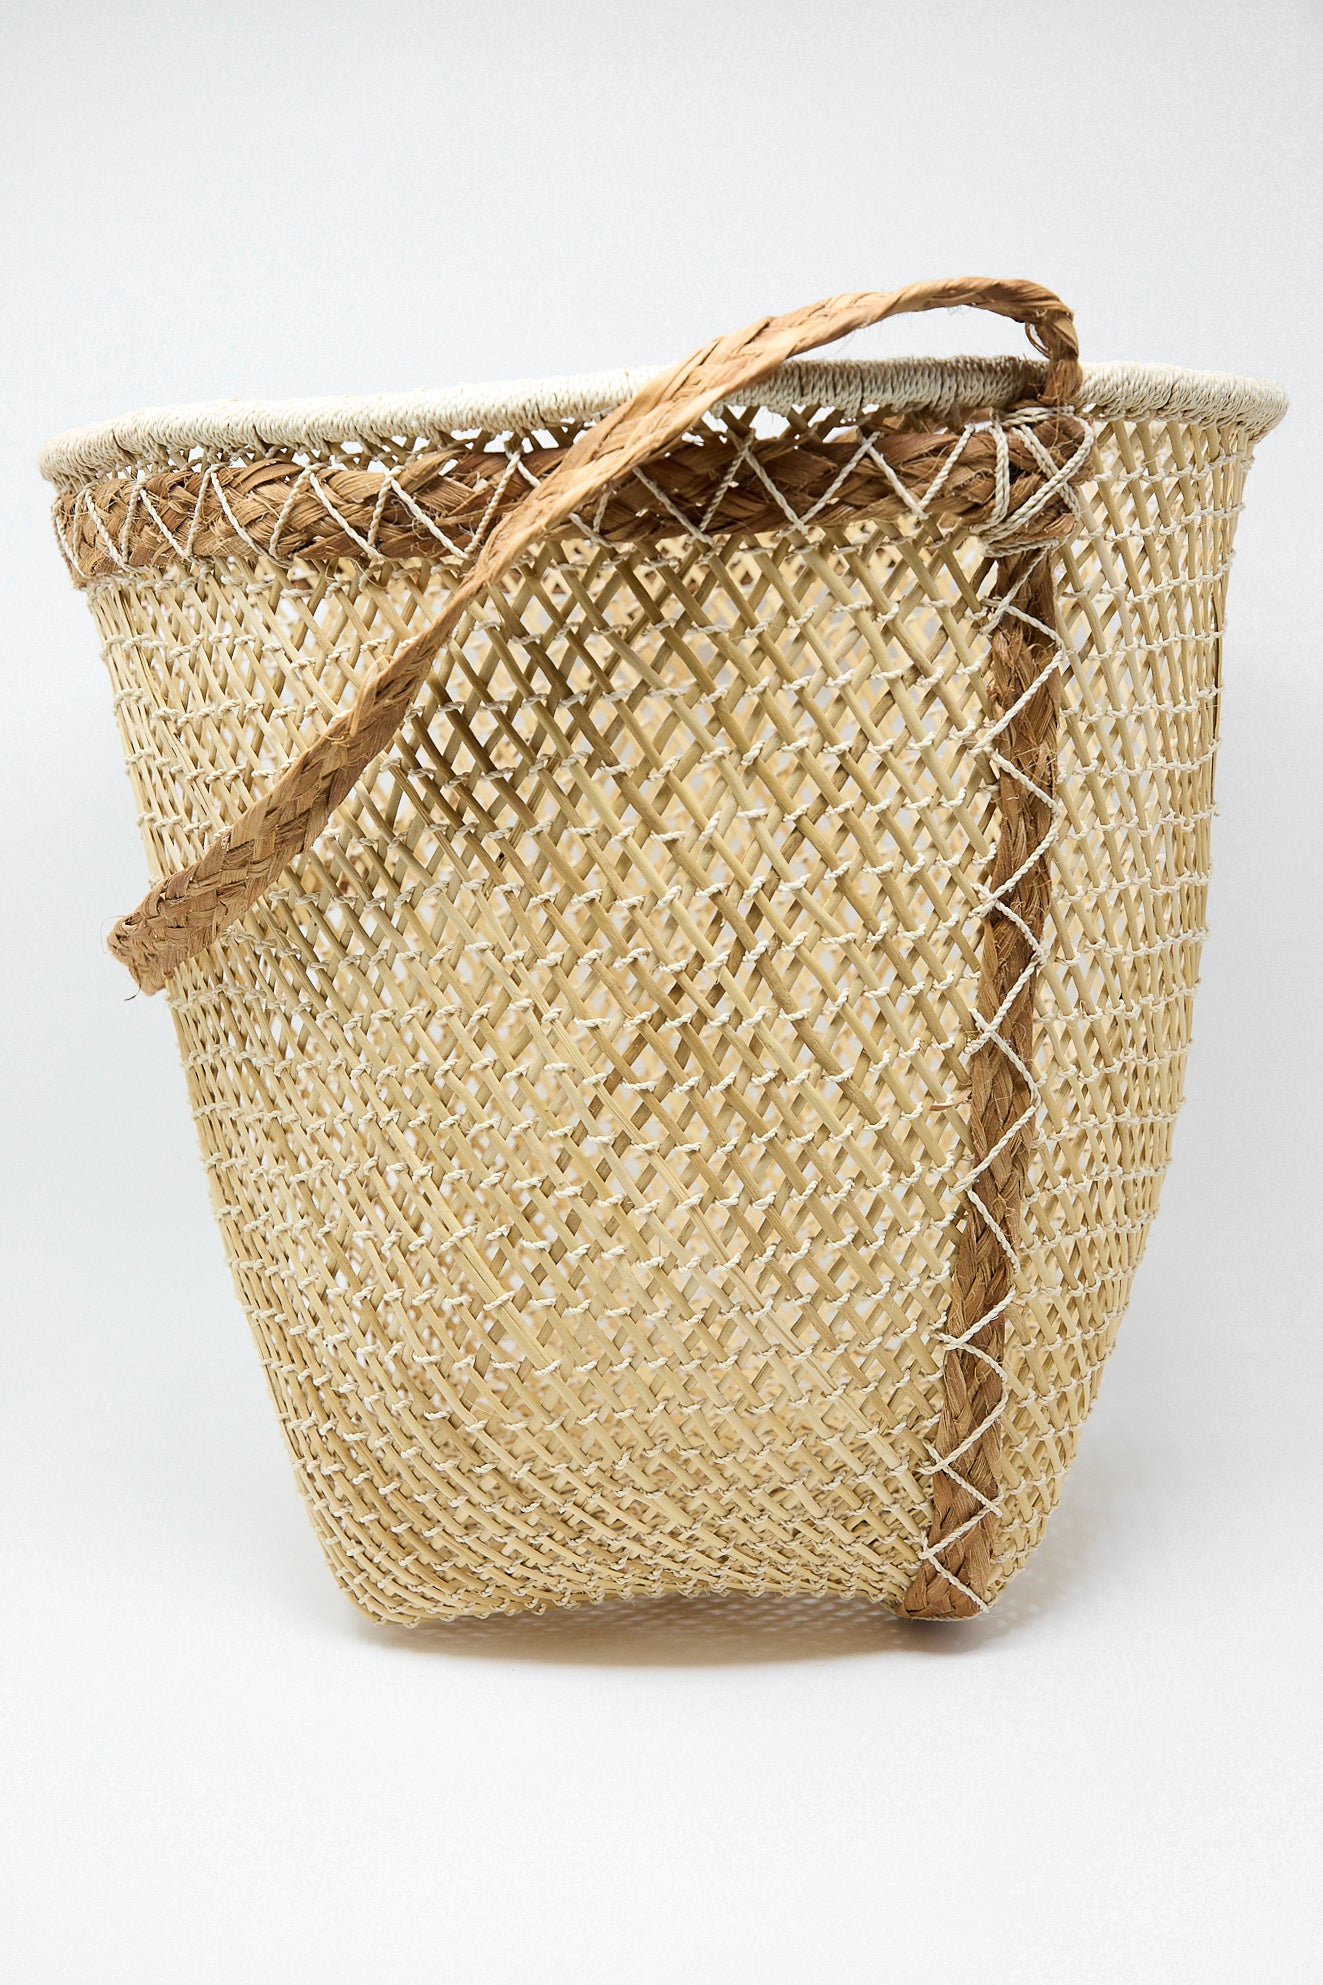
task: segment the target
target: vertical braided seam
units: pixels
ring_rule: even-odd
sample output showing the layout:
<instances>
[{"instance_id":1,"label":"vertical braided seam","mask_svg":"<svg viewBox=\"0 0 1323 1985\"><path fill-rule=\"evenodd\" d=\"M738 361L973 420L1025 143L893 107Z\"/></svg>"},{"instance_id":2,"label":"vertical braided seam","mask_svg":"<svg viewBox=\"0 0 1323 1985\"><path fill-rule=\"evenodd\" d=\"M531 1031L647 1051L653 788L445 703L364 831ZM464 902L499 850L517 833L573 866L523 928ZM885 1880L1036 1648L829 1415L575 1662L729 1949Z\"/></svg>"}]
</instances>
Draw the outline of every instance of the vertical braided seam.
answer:
<instances>
[{"instance_id":1,"label":"vertical braided seam","mask_svg":"<svg viewBox=\"0 0 1323 1985\"><path fill-rule=\"evenodd\" d=\"M915 1618L967 1618L987 1609L999 1510L1007 1316L1015 1295L1021 1217L1036 1128L1034 1005L1050 896L1050 857L1059 809L1056 797L1061 658L1051 544L999 561L996 603L990 616L989 689L994 721L986 735L996 776L999 828L983 927L975 1041L970 1053L969 1164L962 1181L965 1202L956 1249L942 1369L942 1404L932 1451L933 1508L927 1541L899 1611Z\"/></svg>"}]
</instances>

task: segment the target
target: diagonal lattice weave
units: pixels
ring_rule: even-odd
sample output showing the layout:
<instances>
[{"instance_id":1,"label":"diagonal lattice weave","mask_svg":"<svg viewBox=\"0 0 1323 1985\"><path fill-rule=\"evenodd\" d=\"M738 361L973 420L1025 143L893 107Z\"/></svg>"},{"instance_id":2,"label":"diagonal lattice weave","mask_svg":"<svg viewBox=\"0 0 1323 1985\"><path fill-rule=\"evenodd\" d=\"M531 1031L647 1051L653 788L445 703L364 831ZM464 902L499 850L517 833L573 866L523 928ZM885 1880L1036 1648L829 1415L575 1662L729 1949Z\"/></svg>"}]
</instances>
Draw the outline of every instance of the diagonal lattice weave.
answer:
<instances>
[{"instance_id":1,"label":"diagonal lattice weave","mask_svg":"<svg viewBox=\"0 0 1323 1985\"><path fill-rule=\"evenodd\" d=\"M950 1292L962 1207L983 1162L967 1149L967 1087L978 1051L980 939L989 899L1004 714L991 690L989 623L1006 591L985 545L962 530L894 515L851 524L791 523L752 539L692 530L659 546L573 533L531 554L455 630L402 734L275 893L172 981L170 995L228 1250L327 1551L344 1584L376 1616L403 1620L669 1589L852 1590L901 1605L928 1552ZM1250 437L1237 428L1119 420L1106 424L1060 585L1061 763L1051 802L1054 885L1038 970L1037 1142L998 1365L999 1481L988 1597L1036 1541L1089 1402L1157 1199L1180 1087L1202 923L1222 592ZM245 556L115 574L91 588L154 874L188 863L433 610L455 576L447 557L293 562ZM737 413L708 416L712 439L736 448L748 426ZM831 410L809 411L784 427L832 437Z\"/></svg>"}]
</instances>

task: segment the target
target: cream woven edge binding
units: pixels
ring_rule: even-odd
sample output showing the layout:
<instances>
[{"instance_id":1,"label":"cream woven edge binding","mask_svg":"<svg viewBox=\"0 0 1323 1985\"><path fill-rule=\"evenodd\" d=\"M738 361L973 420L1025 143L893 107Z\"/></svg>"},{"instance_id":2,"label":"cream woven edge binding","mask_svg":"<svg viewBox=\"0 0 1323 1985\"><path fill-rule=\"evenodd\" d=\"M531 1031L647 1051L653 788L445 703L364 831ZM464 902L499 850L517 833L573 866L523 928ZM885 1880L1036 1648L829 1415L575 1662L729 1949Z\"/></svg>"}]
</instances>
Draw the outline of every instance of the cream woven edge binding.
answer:
<instances>
[{"instance_id":1,"label":"cream woven edge binding","mask_svg":"<svg viewBox=\"0 0 1323 1985\"><path fill-rule=\"evenodd\" d=\"M223 456L252 450L310 449L477 432L526 432L550 424L580 421L626 401L659 371L645 368L541 379L480 384L402 395L215 402L148 409L55 436L40 452L37 465L48 480L65 489L109 471L199 451ZM1007 406L1023 396L1025 383L1046 375L1044 362L1010 356L862 361L799 360L783 365L736 401L782 413L804 406L833 407L848 422L867 407L944 412L974 405ZM1084 366L1080 406L1107 419L1156 417L1233 424L1258 438L1282 420L1288 397L1274 380L1161 365L1113 362Z\"/></svg>"}]
</instances>

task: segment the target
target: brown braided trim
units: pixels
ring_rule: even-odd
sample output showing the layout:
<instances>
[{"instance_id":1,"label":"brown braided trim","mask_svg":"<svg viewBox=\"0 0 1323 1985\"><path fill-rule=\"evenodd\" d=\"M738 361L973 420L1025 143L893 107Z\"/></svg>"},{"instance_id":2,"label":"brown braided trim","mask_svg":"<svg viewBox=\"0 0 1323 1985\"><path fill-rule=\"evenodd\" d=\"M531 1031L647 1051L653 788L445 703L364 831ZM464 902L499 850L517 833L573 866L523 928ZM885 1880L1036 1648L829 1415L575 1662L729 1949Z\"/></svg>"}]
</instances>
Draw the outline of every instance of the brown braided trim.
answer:
<instances>
[{"instance_id":1,"label":"brown braided trim","mask_svg":"<svg viewBox=\"0 0 1323 1985\"><path fill-rule=\"evenodd\" d=\"M1059 678L1052 554L1006 559L999 573L1001 596L1019 611L1001 618L991 638L990 685L995 718L1010 716L998 740L1000 829L989 886L991 902L983 930L978 1011L988 1030L971 1058L969 1188L955 1258L943 1372L943 1405L937 1433L933 1516L923 1561L907 1591L900 1610L917 1617L967 1617L983 1610L989 1586L996 1527L1007 1312L1014 1295L1021 1214L1035 1132L1034 1005L1039 949L1049 907L1051 842L1058 754Z\"/></svg>"},{"instance_id":2,"label":"brown braided trim","mask_svg":"<svg viewBox=\"0 0 1323 1985\"><path fill-rule=\"evenodd\" d=\"M467 558L568 453L554 447L508 457L504 452L441 450L420 454L398 469L312 468L287 454L205 468L171 467L141 478L110 476L56 499L54 524L75 582L82 585L129 570L162 571L182 560L257 556L327 565L343 559ZM944 527L978 529L1002 507L1012 515L1030 508L1049 477L1042 451L1061 469L1079 448L1080 424L1066 417L1036 424L1037 451L1013 420L983 415L984 426L930 429L864 428L832 440L790 435L769 440L681 442L556 528L563 533L581 527L609 543L690 533L715 536L897 517L920 511ZM1059 495L1025 527L1033 541L1068 535L1074 520ZM1014 548L1014 534L1002 534L1001 549ZM941 477L930 508L924 500Z\"/></svg>"}]
</instances>

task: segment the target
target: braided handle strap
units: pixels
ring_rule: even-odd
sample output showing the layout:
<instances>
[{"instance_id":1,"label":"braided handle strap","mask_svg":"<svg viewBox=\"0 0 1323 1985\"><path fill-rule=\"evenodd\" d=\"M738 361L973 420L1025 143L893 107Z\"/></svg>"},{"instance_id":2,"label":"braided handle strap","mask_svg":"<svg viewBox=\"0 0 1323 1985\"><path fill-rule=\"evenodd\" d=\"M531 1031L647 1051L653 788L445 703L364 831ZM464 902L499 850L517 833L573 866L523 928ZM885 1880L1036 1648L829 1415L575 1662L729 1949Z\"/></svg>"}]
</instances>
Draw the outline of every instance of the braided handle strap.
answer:
<instances>
[{"instance_id":1,"label":"braided handle strap","mask_svg":"<svg viewBox=\"0 0 1323 1985\"><path fill-rule=\"evenodd\" d=\"M847 294L751 325L702 347L582 433L551 472L494 531L472 569L433 622L404 646L366 685L359 699L294 760L269 792L215 838L198 860L155 885L135 910L116 924L107 942L144 991L155 993L181 964L203 951L263 895L289 862L309 847L372 761L391 743L436 657L473 600L502 576L530 546L644 463L673 444L711 408L796 356L890 316L957 306L976 306L1022 323L1049 362L1043 401L1066 406L1079 392L1078 344L1072 314L1053 292L1023 279L952 278L884 293Z\"/></svg>"}]
</instances>

